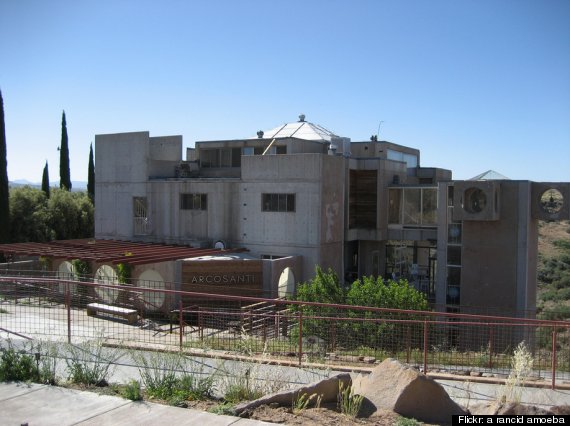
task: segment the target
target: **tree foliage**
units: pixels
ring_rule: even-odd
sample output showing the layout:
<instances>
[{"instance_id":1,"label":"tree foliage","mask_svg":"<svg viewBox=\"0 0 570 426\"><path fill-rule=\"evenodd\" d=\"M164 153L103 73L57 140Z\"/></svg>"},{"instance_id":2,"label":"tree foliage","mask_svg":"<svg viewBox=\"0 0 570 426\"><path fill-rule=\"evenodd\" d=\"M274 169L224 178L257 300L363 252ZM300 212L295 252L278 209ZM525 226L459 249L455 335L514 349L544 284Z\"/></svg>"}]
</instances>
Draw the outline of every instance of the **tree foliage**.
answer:
<instances>
[{"instance_id":1,"label":"tree foliage","mask_svg":"<svg viewBox=\"0 0 570 426\"><path fill-rule=\"evenodd\" d=\"M5 131L4 108L2 94L0 90L0 243L4 243L9 241L10 229L10 224L9 219L10 215L9 198L9 184L7 172L7 158L6 135Z\"/></svg>"},{"instance_id":2,"label":"tree foliage","mask_svg":"<svg viewBox=\"0 0 570 426\"><path fill-rule=\"evenodd\" d=\"M95 189L95 170L94 166L93 147L91 143L90 147L88 167L88 173L87 192L90 199L94 205L95 198L94 200Z\"/></svg>"},{"instance_id":3,"label":"tree foliage","mask_svg":"<svg viewBox=\"0 0 570 426\"><path fill-rule=\"evenodd\" d=\"M72 186L70 174L70 167L69 154L68 139L65 110L63 111L62 118L62 130L60 150L60 188L69 191L71 191Z\"/></svg>"},{"instance_id":4,"label":"tree foliage","mask_svg":"<svg viewBox=\"0 0 570 426\"><path fill-rule=\"evenodd\" d=\"M322 306L304 305L297 308L304 315L303 336L315 335L326 341L342 341L344 346L357 347L382 348L388 350L397 350L401 345L418 346L421 339L420 330L407 320L421 319L421 316L410 312L406 313L360 309L350 309L341 312L333 306ZM324 272L317 266L315 278L300 285L297 291L296 300L300 301L350 305L355 306L406 310L413 311L428 311L429 307L425 295L408 284L405 280L385 282L382 278L366 277L356 281L346 290L342 288L335 273L330 270ZM351 320L330 320L338 315L347 317ZM293 334L298 335L298 331Z\"/></svg>"},{"instance_id":5,"label":"tree foliage","mask_svg":"<svg viewBox=\"0 0 570 426\"><path fill-rule=\"evenodd\" d=\"M50 191L49 174L48 163L47 160L43 170L41 187L43 192L45 193L47 198L51 197L50 196Z\"/></svg>"},{"instance_id":6,"label":"tree foliage","mask_svg":"<svg viewBox=\"0 0 570 426\"><path fill-rule=\"evenodd\" d=\"M59 189L53 190L49 200L44 191L27 186L14 188L10 191L10 216L12 224L11 231L11 242L44 242L52 240L87 238L94 236L94 211L92 203L84 192L70 192Z\"/></svg>"}]
</instances>

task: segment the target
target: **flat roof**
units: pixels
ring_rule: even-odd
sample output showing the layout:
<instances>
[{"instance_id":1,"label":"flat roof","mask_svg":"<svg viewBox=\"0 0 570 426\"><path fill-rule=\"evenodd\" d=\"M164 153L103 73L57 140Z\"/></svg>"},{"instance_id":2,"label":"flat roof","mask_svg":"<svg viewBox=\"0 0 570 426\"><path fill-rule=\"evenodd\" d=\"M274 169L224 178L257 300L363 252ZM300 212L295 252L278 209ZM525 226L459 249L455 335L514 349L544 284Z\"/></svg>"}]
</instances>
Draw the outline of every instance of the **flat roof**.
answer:
<instances>
[{"instance_id":1,"label":"flat roof","mask_svg":"<svg viewBox=\"0 0 570 426\"><path fill-rule=\"evenodd\" d=\"M61 240L44 243L31 242L25 243L0 244L0 252L9 255L39 256L57 259L78 259L100 263L127 263L131 265L138 265L163 262L207 256L217 256L232 253L239 253L247 250L242 248L233 249L197 248L181 245L172 245L157 243L148 243L128 241L99 239L77 239L73 240Z\"/></svg>"}]
</instances>

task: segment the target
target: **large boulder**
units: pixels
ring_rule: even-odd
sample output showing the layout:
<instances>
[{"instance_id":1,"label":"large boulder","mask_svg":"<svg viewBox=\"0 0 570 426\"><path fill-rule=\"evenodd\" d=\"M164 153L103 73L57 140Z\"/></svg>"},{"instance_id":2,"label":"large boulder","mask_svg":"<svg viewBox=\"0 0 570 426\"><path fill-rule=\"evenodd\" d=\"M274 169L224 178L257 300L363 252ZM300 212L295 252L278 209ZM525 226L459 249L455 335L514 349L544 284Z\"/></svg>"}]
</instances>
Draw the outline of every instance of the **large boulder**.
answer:
<instances>
[{"instance_id":1,"label":"large boulder","mask_svg":"<svg viewBox=\"0 0 570 426\"><path fill-rule=\"evenodd\" d=\"M354 380L353 387L354 393L364 396L366 403L364 410L368 411L376 409L391 410L403 416L431 423L451 423L453 415L466 415L465 411L451 399L443 387L432 379L405 365L396 360L388 358L380 364L367 376L360 375Z\"/></svg>"},{"instance_id":2,"label":"large boulder","mask_svg":"<svg viewBox=\"0 0 570 426\"><path fill-rule=\"evenodd\" d=\"M321 402L336 402L338 397L340 383L346 388L350 386L352 382L351 377L349 373L341 373L326 379L316 382L307 385L296 389L279 392L270 395L264 396L256 400L242 403L235 406L235 411L238 415L253 409L259 406L264 405L276 404L280 406L284 406L291 407L293 402L296 398L305 394L309 397L312 395L316 395L321 398Z\"/></svg>"}]
</instances>

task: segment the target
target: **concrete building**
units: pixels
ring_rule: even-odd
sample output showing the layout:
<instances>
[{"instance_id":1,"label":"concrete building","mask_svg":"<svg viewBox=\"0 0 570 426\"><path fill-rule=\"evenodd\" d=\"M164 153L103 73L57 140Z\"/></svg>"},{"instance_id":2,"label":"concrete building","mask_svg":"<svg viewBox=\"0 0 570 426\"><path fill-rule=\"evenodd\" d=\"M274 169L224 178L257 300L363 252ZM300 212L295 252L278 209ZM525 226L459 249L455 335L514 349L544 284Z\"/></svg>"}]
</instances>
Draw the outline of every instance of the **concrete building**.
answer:
<instances>
[{"instance_id":1,"label":"concrete building","mask_svg":"<svg viewBox=\"0 0 570 426\"><path fill-rule=\"evenodd\" d=\"M450 170L421 167L419 150L384 141L353 142L306 120L302 114L298 120L245 139L196 142L195 148L188 148L183 159L182 136L151 137L148 132L97 135L95 141L96 167L95 238L189 245L193 247L245 248L257 262L265 294L275 297L294 290L296 283L312 278L316 264L333 270L348 283L360 276L371 275L406 279L442 309L456 310L458 306L492 307L520 314L534 310L536 296L537 220L570 220L570 184L512 181L492 172L468 181L454 181ZM168 278L181 281L183 288L192 289L191 274L213 259L194 259L190 265L182 266ZM220 278L217 289L230 292L231 281ZM239 266L230 262L214 267L230 273Z\"/></svg>"}]
</instances>

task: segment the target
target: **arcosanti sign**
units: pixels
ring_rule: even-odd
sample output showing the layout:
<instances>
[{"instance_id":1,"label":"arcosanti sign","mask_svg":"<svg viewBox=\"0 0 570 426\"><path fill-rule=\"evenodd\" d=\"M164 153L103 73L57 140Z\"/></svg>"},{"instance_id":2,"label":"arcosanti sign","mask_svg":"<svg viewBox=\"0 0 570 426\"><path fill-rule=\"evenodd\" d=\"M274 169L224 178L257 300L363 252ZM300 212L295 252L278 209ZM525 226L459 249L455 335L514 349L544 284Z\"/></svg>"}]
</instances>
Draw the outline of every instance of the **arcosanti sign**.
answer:
<instances>
[{"instance_id":1,"label":"arcosanti sign","mask_svg":"<svg viewBox=\"0 0 570 426\"><path fill-rule=\"evenodd\" d=\"M217 274L215 275L195 275L191 277L191 284L256 284L256 275L252 274L239 275Z\"/></svg>"}]
</instances>

